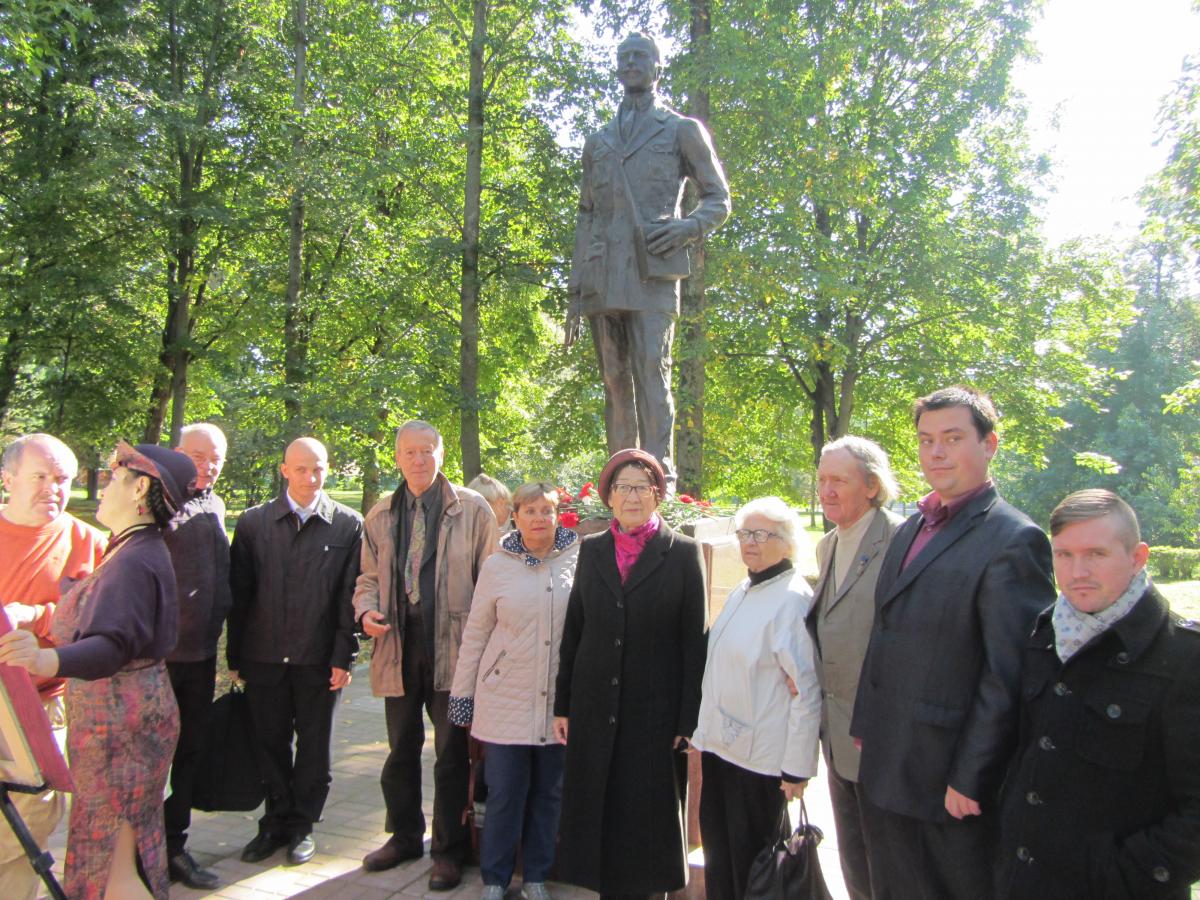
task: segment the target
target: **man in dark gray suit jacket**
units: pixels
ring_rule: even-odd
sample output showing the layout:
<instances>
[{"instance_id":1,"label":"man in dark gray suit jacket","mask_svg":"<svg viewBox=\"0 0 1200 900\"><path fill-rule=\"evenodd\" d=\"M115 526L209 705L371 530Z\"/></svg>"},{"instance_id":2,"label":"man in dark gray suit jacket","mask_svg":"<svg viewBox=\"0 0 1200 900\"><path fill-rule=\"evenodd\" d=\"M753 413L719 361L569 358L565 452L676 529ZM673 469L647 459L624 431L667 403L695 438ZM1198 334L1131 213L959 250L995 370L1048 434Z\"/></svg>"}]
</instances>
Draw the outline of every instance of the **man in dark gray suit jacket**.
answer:
<instances>
[{"instance_id":1,"label":"man in dark gray suit jacket","mask_svg":"<svg viewBox=\"0 0 1200 900\"><path fill-rule=\"evenodd\" d=\"M862 793L858 786L859 752L848 733L862 665L874 621L876 585L887 548L902 519L883 507L899 494L886 452L873 441L850 435L823 446L818 467L818 493L825 518L836 526L819 541L816 548L819 574L808 624L816 652L822 691L822 715L821 732L843 875L850 900L872 900L862 821Z\"/></svg>"},{"instance_id":2,"label":"man in dark gray suit jacket","mask_svg":"<svg viewBox=\"0 0 1200 900\"><path fill-rule=\"evenodd\" d=\"M860 783L865 794L864 825L874 900L978 900L991 897L996 834L996 796L1016 739L1021 651L1037 614L1054 600L1049 540L1028 517L1000 499L987 473L998 443L995 408L987 396L966 387L942 389L916 402L914 413L922 471L933 491L919 502L919 511L898 530L883 561L876 593L876 613L850 730L861 743Z\"/></svg>"}]
</instances>

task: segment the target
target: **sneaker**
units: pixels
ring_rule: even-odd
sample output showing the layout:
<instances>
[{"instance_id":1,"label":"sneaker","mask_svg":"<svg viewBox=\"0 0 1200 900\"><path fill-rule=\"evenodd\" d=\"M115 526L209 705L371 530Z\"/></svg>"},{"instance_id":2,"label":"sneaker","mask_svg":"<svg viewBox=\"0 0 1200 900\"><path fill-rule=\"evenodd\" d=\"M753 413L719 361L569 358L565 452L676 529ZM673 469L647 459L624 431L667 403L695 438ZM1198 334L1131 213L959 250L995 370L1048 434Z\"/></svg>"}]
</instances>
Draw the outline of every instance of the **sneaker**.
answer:
<instances>
[{"instance_id":1,"label":"sneaker","mask_svg":"<svg viewBox=\"0 0 1200 900\"><path fill-rule=\"evenodd\" d=\"M523 884L520 895L523 900L552 900L544 882L531 882Z\"/></svg>"},{"instance_id":2,"label":"sneaker","mask_svg":"<svg viewBox=\"0 0 1200 900\"><path fill-rule=\"evenodd\" d=\"M480 896L480 900L504 900L505 894L505 888L499 885L484 885L483 889Z\"/></svg>"}]
</instances>

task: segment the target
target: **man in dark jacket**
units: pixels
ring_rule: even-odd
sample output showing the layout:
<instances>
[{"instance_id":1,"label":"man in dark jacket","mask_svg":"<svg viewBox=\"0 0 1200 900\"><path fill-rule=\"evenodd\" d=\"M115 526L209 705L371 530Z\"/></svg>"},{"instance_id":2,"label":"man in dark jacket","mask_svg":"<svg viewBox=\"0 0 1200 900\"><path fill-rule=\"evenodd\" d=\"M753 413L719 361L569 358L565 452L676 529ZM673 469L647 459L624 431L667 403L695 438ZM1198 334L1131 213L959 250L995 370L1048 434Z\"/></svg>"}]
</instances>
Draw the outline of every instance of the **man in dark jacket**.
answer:
<instances>
[{"instance_id":1,"label":"man in dark jacket","mask_svg":"<svg viewBox=\"0 0 1200 900\"><path fill-rule=\"evenodd\" d=\"M357 650L352 601L359 565L363 518L356 512L334 501L322 491L328 466L325 446L310 438L299 438L288 446L280 471L288 487L281 497L246 511L238 520L231 551L231 581L234 603L229 622L227 652L230 671L245 680L248 704L254 717L260 765L267 791L266 808L256 837L243 849L242 861L259 862L286 844L291 863L305 863L316 851L311 828L320 817L331 781L331 742L334 707L340 692L350 681L350 668ZM291 747L294 734L296 743L294 760Z\"/></svg>"},{"instance_id":2,"label":"man in dark jacket","mask_svg":"<svg viewBox=\"0 0 1200 900\"><path fill-rule=\"evenodd\" d=\"M169 524L164 534L176 577L180 619L177 645L167 659L167 669L179 708L180 732L171 768L171 793L163 805L170 879L195 889L212 889L219 883L215 873L201 868L186 850L187 831L190 824L196 768L203 750L215 686L217 644L232 603L229 582L229 543L224 524L225 505L212 489L223 467L227 448L226 437L218 427L204 422L185 426L177 450L191 459L198 473L193 492Z\"/></svg>"},{"instance_id":3,"label":"man in dark jacket","mask_svg":"<svg viewBox=\"0 0 1200 900\"><path fill-rule=\"evenodd\" d=\"M1171 613L1143 570L1150 550L1141 540L1134 511L1111 491L1089 490L1069 495L1050 516L1055 573L1061 594L1054 605L1042 614L1024 652L1020 748L1006 783L1002 803L999 896L1069 900L1156 898L1188 900L1191 883L1200 880L1200 629Z\"/></svg>"},{"instance_id":4,"label":"man in dark jacket","mask_svg":"<svg viewBox=\"0 0 1200 900\"><path fill-rule=\"evenodd\" d=\"M1038 612L1053 600L1049 541L1028 517L1000 499L987 473L998 443L995 408L988 397L966 387L942 389L916 402L914 413L922 471L933 491L919 502L919 511L897 530L882 563L876 591L876 611L849 734L862 742L859 779L863 794L863 818L873 900L981 900L991 895L998 790L1016 741L1021 649Z\"/></svg>"}]
</instances>

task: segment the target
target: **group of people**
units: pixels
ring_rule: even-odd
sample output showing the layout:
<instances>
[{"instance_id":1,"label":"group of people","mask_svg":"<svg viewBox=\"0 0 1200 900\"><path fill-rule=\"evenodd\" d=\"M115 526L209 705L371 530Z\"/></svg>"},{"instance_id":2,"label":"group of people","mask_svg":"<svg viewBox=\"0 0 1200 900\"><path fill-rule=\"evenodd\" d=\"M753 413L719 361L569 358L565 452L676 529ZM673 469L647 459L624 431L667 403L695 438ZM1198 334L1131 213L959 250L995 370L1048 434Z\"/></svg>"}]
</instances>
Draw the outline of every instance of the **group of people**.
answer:
<instances>
[{"instance_id":1,"label":"group of people","mask_svg":"<svg viewBox=\"0 0 1200 900\"><path fill-rule=\"evenodd\" d=\"M362 517L326 494L327 450L307 437L285 448L281 496L241 514L230 545L214 487L227 451L223 434L208 423L185 427L178 449L118 443L96 518L113 533L108 540L64 511L76 461L62 441L41 433L14 440L2 456L8 504L0 509L0 596L14 630L0 637L0 661L30 670L60 741L64 730L75 784L65 883L70 897L166 896L169 880L212 889L219 881L186 851L193 788L214 690L218 638L227 619L227 661L251 708L266 804L243 861L263 861L284 847L292 865L309 861L330 783L333 714L363 634L372 640L370 688L383 698L389 751L380 776L389 840L362 860L367 871L383 871L425 854L420 758L430 717L435 750L430 890L456 888L473 849L466 817L474 738L482 747L487 803L479 849L484 900L502 900L520 864L523 898L547 900L549 877L615 897L647 897L682 888L687 880L685 821L689 747L701 755L700 821L708 897L742 898L754 857L772 839L824 756L846 891L856 898L1188 898L1200 864L1200 629L1172 614L1145 574L1148 551L1129 506L1106 490L1073 493L1052 514L1049 536L1000 498L988 472L998 444L996 411L985 394L956 386L919 399L913 411L921 468L932 490L906 522L887 510L898 491L885 451L867 439L846 436L824 447L817 472L821 506L833 529L818 542L815 590L795 567L804 536L796 514L778 497L757 498L738 510L733 524L747 574L712 619L700 544L672 529L658 512L670 480L656 456L636 448L615 452L596 481L613 521L586 539L559 523L560 493L550 481L530 481L511 494L492 478L459 488L442 474L443 438L431 424L410 420L395 435L400 486ZM0 829L0 896L35 897L37 878L8 829ZM17 799L34 837L44 843L61 815L63 800L50 792Z\"/></svg>"}]
</instances>

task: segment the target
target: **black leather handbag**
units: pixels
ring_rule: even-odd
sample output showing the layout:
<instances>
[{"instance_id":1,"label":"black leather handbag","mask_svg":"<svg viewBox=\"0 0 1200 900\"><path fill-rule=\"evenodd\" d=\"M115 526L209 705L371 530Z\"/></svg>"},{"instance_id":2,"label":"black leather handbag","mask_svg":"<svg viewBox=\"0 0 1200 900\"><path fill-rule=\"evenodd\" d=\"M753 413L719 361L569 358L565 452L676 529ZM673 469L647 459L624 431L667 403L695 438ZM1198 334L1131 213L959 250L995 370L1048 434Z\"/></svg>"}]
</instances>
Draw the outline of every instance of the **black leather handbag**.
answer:
<instances>
[{"instance_id":1,"label":"black leather handbag","mask_svg":"<svg viewBox=\"0 0 1200 900\"><path fill-rule=\"evenodd\" d=\"M776 838L758 854L751 867L744 896L745 900L832 900L820 867L817 848L823 837L822 831L808 822L806 810L801 801L800 825L789 834L786 804L781 814Z\"/></svg>"},{"instance_id":2,"label":"black leather handbag","mask_svg":"<svg viewBox=\"0 0 1200 900\"><path fill-rule=\"evenodd\" d=\"M265 791L258 767L252 719L244 692L236 687L213 701L206 743L202 756L198 763L193 791L193 808L204 811L253 811L264 801Z\"/></svg>"}]
</instances>

